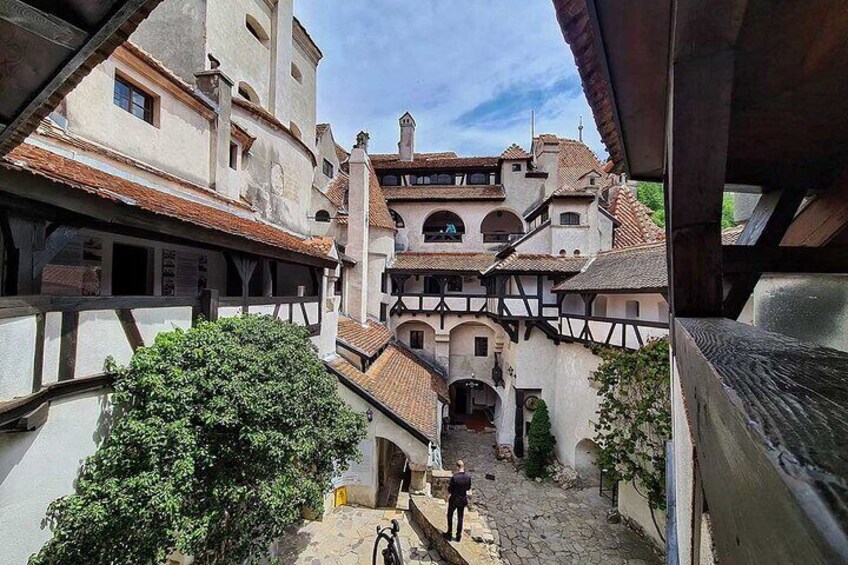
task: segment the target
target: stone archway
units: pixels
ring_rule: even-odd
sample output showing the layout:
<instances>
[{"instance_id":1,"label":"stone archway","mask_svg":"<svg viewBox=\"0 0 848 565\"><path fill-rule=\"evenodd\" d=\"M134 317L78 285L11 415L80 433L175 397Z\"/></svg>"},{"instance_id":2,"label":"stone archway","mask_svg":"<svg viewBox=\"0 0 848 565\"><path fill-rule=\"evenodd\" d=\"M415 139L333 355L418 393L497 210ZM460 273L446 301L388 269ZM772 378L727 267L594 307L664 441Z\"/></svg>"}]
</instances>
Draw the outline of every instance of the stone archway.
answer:
<instances>
[{"instance_id":1,"label":"stone archway","mask_svg":"<svg viewBox=\"0 0 848 565\"><path fill-rule=\"evenodd\" d=\"M580 478L582 486L597 486L600 482L600 473L597 462L600 454L600 448L593 440L585 438L576 444L574 458L574 468Z\"/></svg>"},{"instance_id":2,"label":"stone archway","mask_svg":"<svg viewBox=\"0 0 848 565\"><path fill-rule=\"evenodd\" d=\"M468 428L478 431L497 428L497 422L502 412L502 402L499 393L489 384L479 380L469 379L460 379L451 383L449 387L450 401L449 418L451 425L464 425Z\"/></svg>"},{"instance_id":3,"label":"stone archway","mask_svg":"<svg viewBox=\"0 0 848 565\"><path fill-rule=\"evenodd\" d=\"M398 445L386 438L377 436L376 441L377 463L377 485L376 508L396 508L400 492L408 492L411 476L410 461L407 455Z\"/></svg>"}]
</instances>

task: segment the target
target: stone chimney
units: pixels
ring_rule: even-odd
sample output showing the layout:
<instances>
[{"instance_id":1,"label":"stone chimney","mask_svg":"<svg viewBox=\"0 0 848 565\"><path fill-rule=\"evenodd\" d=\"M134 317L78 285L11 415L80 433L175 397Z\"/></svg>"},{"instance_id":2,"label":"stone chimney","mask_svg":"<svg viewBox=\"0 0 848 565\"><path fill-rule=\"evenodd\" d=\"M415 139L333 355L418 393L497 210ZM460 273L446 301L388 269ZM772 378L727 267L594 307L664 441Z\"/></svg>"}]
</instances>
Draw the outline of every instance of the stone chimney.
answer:
<instances>
[{"instance_id":1,"label":"stone chimney","mask_svg":"<svg viewBox=\"0 0 848 565\"><path fill-rule=\"evenodd\" d=\"M230 176L229 160L230 156L232 96L233 81L217 68L195 73L197 88L213 105L217 114L212 125L210 156L210 186L218 193L232 199L239 199L238 186Z\"/></svg>"},{"instance_id":2,"label":"stone chimney","mask_svg":"<svg viewBox=\"0 0 848 565\"><path fill-rule=\"evenodd\" d=\"M546 134L539 136L539 147L537 152L536 163L537 169L549 174L544 184L544 197L546 198L558 188L559 152L559 140L555 135Z\"/></svg>"},{"instance_id":3,"label":"stone chimney","mask_svg":"<svg viewBox=\"0 0 848 565\"><path fill-rule=\"evenodd\" d=\"M413 161L415 150L415 132L416 124L414 119L410 113L406 112L399 120L400 128L400 140L398 144L399 154L400 161Z\"/></svg>"},{"instance_id":4,"label":"stone chimney","mask_svg":"<svg viewBox=\"0 0 848 565\"><path fill-rule=\"evenodd\" d=\"M369 263L368 259L370 170L367 150L369 135L362 131L357 137L357 144L352 150L349 162L348 219L346 253L356 261L356 265L350 269L348 277L348 288L349 292L347 303L349 316L363 324L367 324L368 298L369 292L368 283Z\"/></svg>"}]
</instances>

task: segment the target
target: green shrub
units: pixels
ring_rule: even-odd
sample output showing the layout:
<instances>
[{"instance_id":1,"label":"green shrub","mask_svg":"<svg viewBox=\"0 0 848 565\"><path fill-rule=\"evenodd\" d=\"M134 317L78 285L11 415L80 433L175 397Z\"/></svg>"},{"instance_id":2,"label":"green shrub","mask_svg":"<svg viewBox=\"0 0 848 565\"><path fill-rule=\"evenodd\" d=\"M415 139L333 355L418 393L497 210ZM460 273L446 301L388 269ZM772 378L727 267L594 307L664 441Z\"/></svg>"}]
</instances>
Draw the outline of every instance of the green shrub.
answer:
<instances>
[{"instance_id":1,"label":"green shrub","mask_svg":"<svg viewBox=\"0 0 848 565\"><path fill-rule=\"evenodd\" d=\"M525 467L525 472L528 478L541 477L552 455L556 439L551 433L551 421L546 403L540 399L532 418L528 435L528 452Z\"/></svg>"},{"instance_id":2,"label":"green shrub","mask_svg":"<svg viewBox=\"0 0 848 565\"><path fill-rule=\"evenodd\" d=\"M268 317L248 316L200 324L193 329L160 334L152 347L138 349L128 366L117 370L113 400L117 416L108 438L83 465L75 493L53 502L47 511L54 535L30 561L33 565L99 563L136 565L161 563L174 548L195 557L198 563L256 563L267 553L270 543L299 519L303 508L319 508L333 476L344 469L336 464L358 458L357 447L366 432L364 418L350 409L336 391L337 381L327 373L311 344L306 330Z\"/></svg>"}]
</instances>

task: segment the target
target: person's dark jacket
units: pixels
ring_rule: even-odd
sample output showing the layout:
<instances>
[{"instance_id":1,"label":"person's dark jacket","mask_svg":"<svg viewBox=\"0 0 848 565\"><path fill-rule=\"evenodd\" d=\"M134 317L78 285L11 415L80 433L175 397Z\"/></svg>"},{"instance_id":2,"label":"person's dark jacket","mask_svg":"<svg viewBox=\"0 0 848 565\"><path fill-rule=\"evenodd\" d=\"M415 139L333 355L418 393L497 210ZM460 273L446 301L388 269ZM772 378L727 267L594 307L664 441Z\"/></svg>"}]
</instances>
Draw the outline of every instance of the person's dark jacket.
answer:
<instances>
[{"instance_id":1,"label":"person's dark jacket","mask_svg":"<svg viewBox=\"0 0 848 565\"><path fill-rule=\"evenodd\" d=\"M458 506L464 506L468 505L467 494L471 487L471 476L464 472L460 472L453 475L450 481L448 490L451 502Z\"/></svg>"}]
</instances>

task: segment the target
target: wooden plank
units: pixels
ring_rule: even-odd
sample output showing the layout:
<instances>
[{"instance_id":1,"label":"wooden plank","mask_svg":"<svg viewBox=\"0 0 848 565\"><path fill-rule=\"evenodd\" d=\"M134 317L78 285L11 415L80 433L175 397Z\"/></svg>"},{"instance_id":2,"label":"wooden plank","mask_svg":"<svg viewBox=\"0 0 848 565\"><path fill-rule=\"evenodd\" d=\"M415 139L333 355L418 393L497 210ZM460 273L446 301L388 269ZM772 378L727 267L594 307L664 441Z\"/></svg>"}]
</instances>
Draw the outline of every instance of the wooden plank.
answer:
<instances>
[{"instance_id":1,"label":"wooden plank","mask_svg":"<svg viewBox=\"0 0 848 565\"><path fill-rule=\"evenodd\" d=\"M43 12L21 0L1 0L0 5L0 19L70 51L75 51L82 47L88 37L87 33L66 21L47 13Z\"/></svg>"},{"instance_id":2,"label":"wooden plank","mask_svg":"<svg viewBox=\"0 0 848 565\"><path fill-rule=\"evenodd\" d=\"M113 375L102 374L93 376L52 383L44 387L36 393L23 397L0 403L0 431L4 430L12 423L35 410L43 403L106 387L111 385L114 379Z\"/></svg>"},{"instance_id":3,"label":"wooden plank","mask_svg":"<svg viewBox=\"0 0 848 565\"><path fill-rule=\"evenodd\" d=\"M803 273L836 274L848 273L848 247L790 247L780 246L768 248L760 248L748 246L723 246L722 251L725 273L731 274L738 273Z\"/></svg>"},{"instance_id":4,"label":"wooden plank","mask_svg":"<svg viewBox=\"0 0 848 565\"><path fill-rule=\"evenodd\" d=\"M119 309L117 312L118 317L129 344L133 352L144 346L144 341L131 309Z\"/></svg>"},{"instance_id":5,"label":"wooden plank","mask_svg":"<svg viewBox=\"0 0 848 565\"><path fill-rule=\"evenodd\" d=\"M0 297L0 319L4 319L49 312L74 312L104 310L166 308L171 307L199 307L199 297L125 296L69 297L54 297L38 295L36 296L22 296Z\"/></svg>"},{"instance_id":6,"label":"wooden plank","mask_svg":"<svg viewBox=\"0 0 848 565\"><path fill-rule=\"evenodd\" d=\"M746 4L745 0L679 0L676 4L670 90L667 195L667 233L669 256L669 284L672 313L678 316L707 316L721 314L722 300L720 221L726 169L734 62L733 48Z\"/></svg>"},{"instance_id":7,"label":"wooden plank","mask_svg":"<svg viewBox=\"0 0 848 565\"><path fill-rule=\"evenodd\" d=\"M45 267L68 243L74 239L79 232L79 227L64 225L59 225L48 231L44 247L44 249L35 253L33 272L40 277Z\"/></svg>"},{"instance_id":8,"label":"wooden plank","mask_svg":"<svg viewBox=\"0 0 848 565\"><path fill-rule=\"evenodd\" d=\"M36 330L34 346L33 373L33 379L32 392L35 393L41 390L43 382L44 343L45 337L46 314L40 313L36 315Z\"/></svg>"},{"instance_id":9,"label":"wooden plank","mask_svg":"<svg viewBox=\"0 0 848 565\"><path fill-rule=\"evenodd\" d=\"M782 244L788 246L808 246L817 247L829 244L840 234L845 232L846 225L848 225L848 170L839 177L837 182L827 190L815 196L813 200L807 204L797 216L783 237Z\"/></svg>"},{"instance_id":10,"label":"wooden plank","mask_svg":"<svg viewBox=\"0 0 848 565\"><path fill-rule=\"evenodd\" d=\"M848 432L848 353L826 348L725 319L675 319L675 354L706 500L712 520L713 540L720 563L842 563L848 561L848 445L844 440Z\"/></svg>"},{"instance_id":11,"label":"wooden plank","mask_svg":"<svg viewBox=\"0 0 848 565\"><path fill-rule=\"evenodd\" d=\"M74 379L76 362L79 320L79 313L75 311L70 312L63 312L62 316L61 331L58 381L65 381Z\"/></svg>"}]
</instances>

